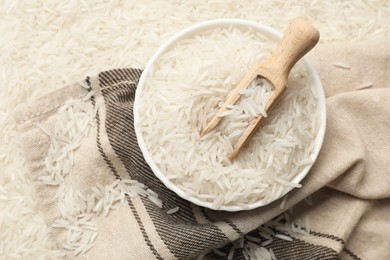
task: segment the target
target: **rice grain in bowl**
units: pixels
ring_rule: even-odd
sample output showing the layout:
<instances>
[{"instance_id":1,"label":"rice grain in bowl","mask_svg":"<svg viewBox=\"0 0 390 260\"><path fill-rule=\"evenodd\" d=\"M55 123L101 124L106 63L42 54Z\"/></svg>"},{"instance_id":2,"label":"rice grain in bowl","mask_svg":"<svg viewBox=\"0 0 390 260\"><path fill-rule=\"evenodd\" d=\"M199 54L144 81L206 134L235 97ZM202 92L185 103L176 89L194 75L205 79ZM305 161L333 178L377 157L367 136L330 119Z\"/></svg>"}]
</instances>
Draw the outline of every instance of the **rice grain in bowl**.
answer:
<instances>
[{"instance_id":1,"label":"rice grain in bowl","mask_svg":"<svg viewBox=\"0 0 390 260\"><path fill-rule=\"evenodd\" d=\"M251 209L268 204L278 199L294 188L300 188L299 182L305 177L315 160L321 147L325 130L325 98L322 86L317 73L306 57L296 64L290 74L287 89L278 105L269 114L249 144L232 163L226 157L236 139L254 114L264 114L261 103L266 101L269 90L265 85L255 83L242 97L237 106L231 107L225 115L223 123L202 139L200 133L222 104L227 94L241 79L252 65L271 55L271 51L275 48L281 34L271 28L247 21L235 19L222 19L205 22L191 27L176 35L160 48L148 63L140 79L136 93L134 108L134 121L137 139L146 161L160 180L169 188L182 197L198 205L220 210L234 211Z\"/></svg>"}]
</instances>

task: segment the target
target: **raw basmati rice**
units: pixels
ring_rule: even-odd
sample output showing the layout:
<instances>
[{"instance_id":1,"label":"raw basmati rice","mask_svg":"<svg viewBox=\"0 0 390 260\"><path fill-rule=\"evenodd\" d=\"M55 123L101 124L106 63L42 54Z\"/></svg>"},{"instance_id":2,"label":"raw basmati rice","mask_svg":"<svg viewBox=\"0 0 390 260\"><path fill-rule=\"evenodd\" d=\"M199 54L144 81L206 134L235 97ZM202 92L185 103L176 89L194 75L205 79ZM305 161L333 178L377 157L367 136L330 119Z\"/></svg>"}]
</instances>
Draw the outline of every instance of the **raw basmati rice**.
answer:
<instances>
[{"instance_id":1,"label":"raw basmati rice","mask_svg":"<svg viewBox=\"0 0 390 260\"><path fill-rule=\"evenodd\" d=\"M277 259L272 249L269 249L269 253L270 255L272 260L277 260Z\"/></svg>"},{"instance_id":2,"label":"raw basmati rice","mask_svg":"<svg viewBox=\"0 0 390 260\"><path fill-rule=\"evenodd\" d=\"M105 218L118 202L124 203L126 196L132 197L140 196L147 197L153 202L161 208L163 204L156 193L141 183L134 180L116 180L112 183L104 186L98 183L83 193L77 190L65 180L68 174L69 174L74 163L74 153L80 145L82 139L88 135L91 126L99 104L97 101L94 108L89 100L92 95L88 92L84 97L68 102L60 108L57 119L57 123L52 131L44 125L36 122L36 126L44 132L50 139L51 143L47 155L44 160L46 171L44 175L40 176L40 180L47 185L59 186L56 193L57 205L60 212L60 217L55 220L51 227L66 230L66 239L62 244L62 248L73 252L75 256L85 253L92 248L98 233L98 229L95 220L96 216L103 215Z\"/></svg>"},{"instance_id":3,"label":"raw basmati rice","mask_svg":"<svg viewBox=\"0 0 390 260\"><path fill-rule=\"evenodd\" d=\"M284 196L282 200L280 205L280 209L284 209L286 203L288 198L288 194Z\"/></svg>"},{"instance_id":4,"label":"raw basmati rice","mask_svg":"<svg viewBox=\"0 0 390 260\"><path fill-rule=\"evenodd\" d=\"M235 251L235 247L233 245L230 250L228 255L227 260L233 260L234 255Z\"/></svg>"},{"instance_id":5,"label":"raw basmati rice","mask_svg":"<svg viewBox=\"0 0 390 260\"><path fill-rule=\"evenodd\" d=\"M179 212L179 207L174 207L176 208L173 208L167 211L167 214L172 214L177 212L178 210Z\"/></svg>"},{"instance_id":6,"label":"raw basmati rice","mask_svg":"<svg viewBox=\"0 0 390 260\"><path fill-rule=\"evenodd\" d=\"M158 167L169 179L186 193L203 201L211 202L214 209L229 205L240 205L244 207L251 202L262 201L267 202L275 200L292 188L302 186L291 181L311 160L311 156L314 147L313 143L319 128L319 111L311 82L304 67L299 63L293 70L288 81L288 89L278 106L267 116L265 105L272 91L272 87L260 78L253 81L247 89L241 91L242 95L237 105L226 107L222 123L213 131L201 138L200 133L225 99L226 95L240 80L248 69L255 63L270 55L275 43L260 33L235 27L203 30L195 38L186 38L178 42L156 62L151 75L147 78L141 99L140 120L137 126L143 134L147 148ZM250 119L260 115L266 117L263 127L256 133L248 147L242 151L232 164L227 158L227 154L233 149L233 145L245 129ZM247 170L254 174L247 174Z\"/></svg>"},{"instance_id":7,"label":"raw basmati rice","mask_svg":"<svg viewBox=\"0 0 390 260\"><path fill-rule=\"evenodd\" d=\"M272 243L273 241L273 239L268 239L270 240L267 240L261 243L261 246L265 247L266 246Z\"/></svg>"},{"instance_id":8,"label":"raw basmati rice","mask_svg":"<svg viewBox=\"0 0 390 260\"><path fill-rule=\"evenodd\" d=\"M259 234L264 238L270 240L272 239L272 236L270 234L260 231L259 230Z\"/></svg>"},{"instance_id":9,"label":"raw basmati rice","mask_svg":"<svg viewBox=\"0 0 390 260\"><path fill-rule=\"evenodd\" d=\"M289 241L293 241L294 240L290 237L282 234L276 234L275 237L283 240Z\"/></svg>"},{"instance_id":10,"label":"raw basmati rice","mask_svg":"<svg viewBox=\"0 0 390 260\"><path fill-rule=\"evenodd\" d=\"M227 255L225 253L220 251L217 249L213 249L212 251L219 256L225 257Z\"/></svg>"},{"instance_id":11,"label":"raw basmati rice","mask_svg":"<svg viewBox=\"0 0 390 260\"><path fill-rule=\"evenodd\" d=\"M344 69L350 69L351 67L350 65L344 62L340 62L340 61L338 62L333 62L332 65L334 65L336 67Z\"/></svg>"},{"instance_id":12,"label":"raw basmati rice","mask_svg":"<svg viewBox=\"0 0 390 260\"><path fill-rule=\"evenodd\" d=\"M259 238L254 237L252 236L248 235L244 237L249 241L257 243L261 243L263 241Z\"/></svg>"},{"instance_id":13,"label":"raw basmati rice","mask_svg":"<svg viewBox=\"0 0 390 260\"><path fill-rule=\"evenodd\" d=\"M310 231L310 225L309 216L302 216L299 218L291 219L290 215L286 212L284 212L278 216L260 227L259 228L259 234L263 237L269 237L273 238L277 236L273 230L292 236L301 235L305 235L303 236L309 235ZM272 231L272 234L269 233ZM264 231L267 230L267 232Z\"/></svg>"},{"instance_id":14,"label":"raw basmati rice","mask_svg":"<svg viewBox=\"0 0 390 260\"><path fill-rule=\"evenodd\" d=\"M245 257L246 254L246 259L257 259L268 260L272 260L271 254L270 254L269 250L264 247L263 247L251 242L247 242L244 248L243 253ZM245 251L245 255L244 253Z\"/></svg>"},{"instance_id":15,"label":"raw basmati rice","mask_svg":"<svg viewBox=\"0 0 390 260\"><path fill-rule=\"evenodd\" d=\"M368 88L371 88L373 86L374 82L370 81L366 82L365 82L355 87L356 90L360 90Z\"/></svg>"},{"instance_id":16,"label":"raw basmati rice","mask_svg":"<svg viewBox=\"0 0 390 260\"><path fill-rule=\"evenodd\" d=\"M232 243L232 248L239 249L246 259L266 259L275 260L277 259L272 249L270 248L275 238L284 240L289 242L293 241L293 237L299 235L308 235L310 228L309 219L307 215L302 219L296 219L294 223L286 212L284 212L271 220L258 227L258 229L238 239Z\"/></svg>"}]
</instances>

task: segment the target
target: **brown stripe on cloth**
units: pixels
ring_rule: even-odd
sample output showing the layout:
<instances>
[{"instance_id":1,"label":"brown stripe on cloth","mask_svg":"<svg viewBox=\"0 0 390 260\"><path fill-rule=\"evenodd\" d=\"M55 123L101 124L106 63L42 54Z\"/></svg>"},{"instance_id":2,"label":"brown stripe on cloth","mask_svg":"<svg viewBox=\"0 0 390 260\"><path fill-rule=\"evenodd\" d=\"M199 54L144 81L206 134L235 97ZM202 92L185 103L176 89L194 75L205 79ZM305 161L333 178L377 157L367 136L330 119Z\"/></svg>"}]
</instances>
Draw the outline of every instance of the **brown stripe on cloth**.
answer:
<instances>
[{"instance_id":1,"label":"brown stripe on cloth","mask_svg":"<svg viewBox=\"0 0 390 260\"><path fill-rule=\"evenodd\" d=\"M191 221L192 223L196 223L189 202L178 198L175 193L166 188L164 184L158 180L144 160L143 156L138 146L133 127L133 109L132 104L135 93L136 81L132 78L124 82L122 77L117 76L118 74L123 76L122 70L114 70L116 72L111 80L109 79L110 71L99 74L100 81L100 75L104 75L105 81L112 84L111 89L106 85L101 86L107 88L102 90L105 101L107 111L106 120L106 131L113 149L124 164L131 178L133 178L143 183L159 194L164 203L164 209L168 210L179 205L181 214L185 222ZM120 82L114 82L115 79L123 80ZM127 73L128 77L133 74Z\"/></svg>"},{"instance_id":2,"label":"brown stripe on cloth","mask_svg":"<svg viewBox=\"0 0 390 260\"><path fill-rule=\"evenodd\" d=\"M122 178L119 174L114 164L115 158L109 158L108 154L113 154L109 148L108 140L103 137L105 137L104 133L102 134L101 128L104 129L105 127L105 123L104 119L106 115L106 111L104 107L100 106L96 113L95 119L96 121L96 132L97 130L96 139L96 144L99 152L101 156L105 162L110 171L115 177L117 179L122 180ZM145 228L131 198L125 193L127 203L134 218L143 237L144 241L149 248L149 249L156 259L163 259L163 257L158 253L146 232ZM89 86L88 91L94 91L97 89L97 85L96 78L91 79L90 77L87 77L85 81L88 86ZM92 96L91 101L94 107L96 106L96 99L103 98L99 96L98 97ZM94 89L92 89L92 82L90 81L94 81ZM115 165L118 167L118 161ZM123 166L118 168L123 169ZM102 115L102 120L100 119Z\"/></svg>"},{"instance_id":3,"label":"brown stripe on cloth","mask_svg":"<svg viewBox=\"0 0 390 260\"><path fill-rule=\"evenodd\" d=\"M156 205L146 198L142 198L144 204L152 220L156 227L156 229L162 239L174 255L180 259L186 259L190 257L194 257L223 242L227 242L229 239L221 232L219 228L211 224L203 225L196 223L183 222L180 218L179 212L170 215L156 206ZM172 217L176 215L176 219Z\"/></svg>"},{"instance_id":4,"label":"brown stripe on cloth","mask_svg":"<svg viewBox=\"0 0 390 260\"><path fill-rule=\"evenodd\" d=\"M320 260L325 259L339 259L338 253L334 250L325 246L317 245L312 244L293 237L292 236L292 241L283 240L275 237L272 243L264 247L269 250L272 249L275 255L278 260L309 260L316 259ZM229 243L217 250L227 255L225 256L221 256L212 251L206 255L211 259L218 260L225 260L231 249L233 245L232 243ZM233 260L240 260L245 258L242 252L243 248L235 248ZM247 235L253 237L264 240L259 234L257 229L253 231L248 233ZM256 244L260 247L260 243L250 242Z\"/></svg>"},{"instance_id":5,"label":"brown stripe on cloth","mask_svg":"<svg viewBox=\"0 0 390 260\"><path fill-rule=\"evenodd\" d=\"M101 132L100 127L101 129L101 122L100 117L101 111L97 110L95 118L97 126L97 132L96 141L99 152L103 158L109 168L116 178L117 179L121 179L121 178L118 174L118 173L110 159L108 158L107 154L103 151L101 139ZM91 92L92 90L92 85L90 77L87 77L85 81L88 86L88 91ZM94 107L96 106L96 97L92 95L91 100L91 101Z\"/></svg>"},{"instance_id":6,"label":"brown stripe on cloth","mask_svg":"<svg viewBox=\"0 0 390 260\"><path fill-rule=\"evenodd\" d=\"M298 239L293 238L293 241L288 241L279 239L275 239L268 248L272 249L275 255L278 260L314 260L312 259L321 260L325 260L338 259L338 252L330 248L324 246L314 245L303 241Z\"/></svg>"},{"instance_id":7,"label":"brown stripe on cloth","mask_svg":"<svg viewBox=\"0 0 390 260\"><path fill-rule=\"evenodd\" d=\"M219 251L225 254L225 256L219 255L212 250L212 251L207 254L208 259L219 260L226 260L228 256L233 245L232 243L228 243L228 244L222 247L217 249ZM246 260L242 252L242 248L237 248L234 250L233 259L236 260Z\"/></svg>"},{"instance_id":8,"label":"brown stripe on cloth","mask_svg":"<svg viewBox=\"0 0 390 260\"><path fill-rule=\"evenodd\" d=\"M229 241L228 237L216 226L213 224L204 225L197 222L194 216L190 203L180 198L174 193L165 187L155 176L144 160L142 153L138 146L133 126L133 104L136 87L141 71L132 69L119 69L100 73L99 76L100 87L104 98L106 110L106 131L111 145L113 149L123 163L130 177L143 183L149 187L158 194L163 203L163 208L161 209L147 199L142 200L147 211L156 228L158 234L169 249L175 256L181 259L195 256L221 243ZM168 215L166 211L177 206L181 209L174 214Z\"/></svg>"},{"instance_id":9,"label":"brown stripe on cloth","mask_svg":"<svg viewBox=\"0 0 390 260\"><path fill-rule=\"evenodd\" d=\"M356 260L360 260L361 258L359 257L353 252L344 245L346 244L345 240L342 239L336 236L329 234L327 234L310 230L310 234L315 236L327 238L338 242L343 245L343 251L347 254L353 259Z\"/></svg>"},{"instance_id":10,"label":"brown stripe on cloth","mask_svg":"<svg viewBox=\"0 0 390 260\"><path fill-rule=\"evenodd\" d=\"M146 232L143 222L140 217L130 197L128 196L126 196L128 203L134 215L141 230L145 241L151 250L154 255L155 255L156 259L163 260L163 259L159 253L157 251L151 242Z\"/></svg>"},{"instance_id":11,"label":"brown stripe on cloth","mask_svg":"<svg viewBox=\"0 0 390 260\"><path fill-rule=\"evenodd\" d=\"M203 207L201 209L201 212L206 220L213 223L220 224L218 225L221 229L221 222L225 223L237 234L235 235L241 236L245 234L230 220L228 219L223 219L219 221L218 221L212 217L208 211L211 211ZM232 232L226 231L225 230L225 234L228 234ZM234 237L238 238L237 236Z\"/></svg>"},{"instance_id":12,"label":"brown stripe on cloth","mask_svg":"<svg viewBox=\"0 0 390 260\"><path fill-rule=\"evenodd\" d=\"M122 217L127 216L127 220L123 220L123 224L117 233L128 232L131 238L136 240L131 243L132 239L124 240L126 244L130 245L137 244L137 250L135 253L131 252L126 253L126 257L130 259L175 259L158 235L156 233L155 228L150 219L144 213L145 210L142 202L140 198L130 198L126 193L127 208L129 212L127 214L122 210ZM93 104L98 106L98 110L96 116L96 128L97 132L96 139L96 144L99 152L103 160L105 161L107 169L109 169L108 173L114 175L116 179L127 179L128 177L127 171L125 167L113 150L109 142L105 129L106 107L101 105L103 98L101 95L96 95L91 98ZM97 77L88 77L86 81L91 91L99 92L99 81ZM106 260L107 256L98 256ZM130 227L124 223L131 225L130 230L124 228L128 228ZM121 246L121 250L127 251ZM120 207L126 207L124 205ZM150 254L148 256L144 254Z\"/></svg>"},{"instance_id":13,"label":"brown stripe on cloth","mask_svg":"<svg viewBox=\"0 0 390 260\"><path fill-rule=\"evenodd\" d=\"M214 220L208 216L207 212L206 212L204 207L200 207L194 204L192 204L192 208L194 215L196 218L198 223L201 224L212 224L216 226L228 237L230 241L233 241L239 238L241 236L232 228L233 227L226 222L228 221L222 221L224 220L218 221Z\"/></svg>"}]
</instances>

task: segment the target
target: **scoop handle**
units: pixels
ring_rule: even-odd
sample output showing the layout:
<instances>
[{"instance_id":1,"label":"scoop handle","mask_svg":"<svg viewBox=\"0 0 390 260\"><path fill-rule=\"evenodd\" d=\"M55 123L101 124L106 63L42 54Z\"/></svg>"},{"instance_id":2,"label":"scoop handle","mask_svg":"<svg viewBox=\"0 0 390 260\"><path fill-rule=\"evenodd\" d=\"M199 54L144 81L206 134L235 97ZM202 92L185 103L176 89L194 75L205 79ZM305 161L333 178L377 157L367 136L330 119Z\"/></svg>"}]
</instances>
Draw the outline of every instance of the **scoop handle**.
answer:
<instances>
[{"instance_id":1,"label":"scoop handle","mask_svg":"<svg viewBox=\"0 0 390 260\"><path fill-rule=\"evenodd\" d=\"M289 25L286 29L283 36L276 49L269 61L269 65L273 65L279 71L280 75L287 79L291 69L297 62L299 60L315 46L319 40L319 31L312 26L306 19L299 17L292 20Z\"/></svg>"}]
</instances>

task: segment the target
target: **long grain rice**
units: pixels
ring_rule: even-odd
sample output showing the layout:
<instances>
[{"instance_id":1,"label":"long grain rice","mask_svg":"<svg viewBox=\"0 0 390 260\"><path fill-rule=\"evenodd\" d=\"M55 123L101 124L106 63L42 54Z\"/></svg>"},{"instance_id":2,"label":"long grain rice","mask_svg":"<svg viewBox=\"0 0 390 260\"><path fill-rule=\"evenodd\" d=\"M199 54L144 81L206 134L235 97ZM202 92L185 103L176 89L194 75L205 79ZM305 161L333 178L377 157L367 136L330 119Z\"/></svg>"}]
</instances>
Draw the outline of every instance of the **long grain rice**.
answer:
<instances>
[{"instance_id":1,"label":"long grain rice","mask_svg":"<svg viewBox=\"0 0 390 260\"><path fill-rule=\"evenodd\" d=\"M351 69L351 66L348 64L344 62L339 61L331 63L336 67L344 69Z\"/></svg>"},{"instance_id":2,"label":"long grain rice","mask_svg":"<svg viewBox=\"0 0 390 260\"><path fill-rule=\"evenodd\" d=\"M66 240L62 245L63 249L72 251L75 256L85 253L92 248L98 233L95 217L101 215L106 217L119 201L123 205L126 196L134 197L139 196L147 197L159 207L162 208L162 203L157 194L146 186L134 180L115 180L111 184L105 185L98 183L83 193L77 190L66 181L67 177L74 163L74 153L80 147L82 139L87 136L95 114L99 105L97 101L94 108L89 101L92 95L88 92L84 97L68 102L60 108L54 129L50 130L43 124L37 122L36 126L44 132L49 138L51 142L47 155L44 162L46 173L38 178L47 185L58 186L56 197L61 216L54 221L51 227L63 229L67 231L67 236ZM178 210L176 207L172 213Z\"/></svg>"},{"instance_id":3,"label":"long grain rice","mask_svg":"<svg viewBox=\"0 0 390 260\"><path fill-rule=\"evenodd\" d=\"M283 240L289 241L293 241L294 240L290 237L282 234L276 234L275 237Z\"/></svg>"},{"instance_id":4,"label":"long grain rice","mask_svg":"<svg viewBox=\"0 0 390 260\"><path fill-rule=\"evenodd\" d=\"M286 94L275 109L267 114L265 110L266 104L272 92L272 87L261 78L257 78L244 90L237 104L228 106L223 105L226 95L243 76L251 65L268 56L276 43L257 32L232 27L221 29L210 29L202 31L195 38L185 38L160 57L153 68L153 72L147 79L142 97L139 127L152 157L159 168L168 178L188 195L206 202L211 202L214 209L230 205L245 205L263 200L265 203L277 199L292 188L298 188L302 185L291 182L298 173L313 161L311 157L314 149L314 140L318 131L320 121L318 108L311 81L302 65L298 64L292 71ZM233 163L227 161L227 155L254 116L265 116L264 126L256 133L248 147L242 151ZM200 133L207 123L221 106L225 108L222 123L213 131L201 138ZM247 174L245 170L251 170L254 174ZM213 194L220 194L217 196L208 196Z\"/></svg>"}]
</instances>

